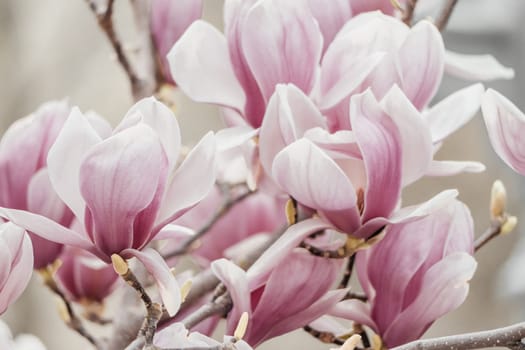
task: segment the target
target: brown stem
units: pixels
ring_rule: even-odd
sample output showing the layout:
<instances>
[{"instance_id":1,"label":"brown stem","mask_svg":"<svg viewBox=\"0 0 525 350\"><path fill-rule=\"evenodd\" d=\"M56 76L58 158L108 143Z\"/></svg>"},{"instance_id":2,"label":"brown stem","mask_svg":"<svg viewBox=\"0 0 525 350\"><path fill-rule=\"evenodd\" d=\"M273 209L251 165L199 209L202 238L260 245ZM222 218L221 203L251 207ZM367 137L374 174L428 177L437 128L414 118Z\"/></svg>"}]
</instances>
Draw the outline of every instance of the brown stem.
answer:
<instances>
[{"instance_id":1,"label":"brown stem","mask_svg":"<svg viewBox=\"0 0 525 350\"><path fill-rule=\"evenodd\" d=\"M348 260L347 265L342 278L339 284L338 289L342 289L347 287L352 275L352 273L355 261L355 255L352 255Z\"/></svg>"},{"instance_id":2,"label":"brown stem","mask_svg":"<svg viewBox=\"0 0 525 350\"><path fill-rule=\"evenodd\" d=\"M164 256L165 259L169 259L178 256L186 254L190 251L193 244L199 239L207 233L232 207L241 202L248 197L255 193L255 191L248 191L234 198L230 198L227 190L222 191L226 197L221 205L214 215L210 218L208 222L191 237L183 243L181 247L174 251Z\"/></svg>"},{"instance_id":3,"label":"brown stem","mask_svg":"<svg viewBox=\"0 0 525 350\"><path fill-rule=\"evenodd\" d=\"M76 332L87 340L92 344L98 349L101 348L99 343L86 329L83 324L81 320L76 314L71 304L58 286L53 276L54 272L54 267L49 266L39 271L43 279L44 284L55 294L59 297L65 306L64 313L62 317L67 326Z\"/></svg>"},{"instance_id":4,"label":"brown stem","mask_svg":"<svg viewBox=\"0 0 525 350\"><path fill-rule=\"evenodd\" d=\"M339 338L332 333L330 332L320 331L308 325L304 326L302 329L315 338L324 343L331 344L339 345L343 345L344 344L344 340Z\"/></svg>"},{"instance_id":5,"label":"brown stem","mask_svg":"<svg viewBox=\"0 0 525 350\"><path fill-rule=\"evenodd\" d=\"M392 350L466 350L482 348L497 347L504 347L515 350L521 350L525 349L525 345L522 341L525 336L525 322L506 327L490 330L478 332L462 334L431 339L419 340L393 348Z\"/></svg>"},{"instance_id":6,"label":"brown stem","mask_svg":"<svg viewBox=\"0 0 525 350\"><path fill-rule=\"evenodd\" d=\"M406 8L404 10L402 18L402 21L409 26L411 26L413 18L416 5L418 0L407 0L406 4Z\"/></svg>"},{"instance_id":7,"label":"brown stem","mask_svg":"<svg viewBox=\"0 0 525 350\"><path fill-rule=\"evenodd\" d=\"M476 252L481 248L487 243L500 234L502 226L500 221L496 220L492 220L491 224L480 237L477 238L474 244L474 251Z\"/></svg>"},{"instance_id":8,"label":"brown stem","mask_svg":"<svg viewBox=\"0 0 525 350\"><path fill-rule=\"evenodd\" d=\"M459 0L448 0L444 8L436 22L436 27L441 31L443 31L447 25L449 20L456 5L458 1Z\"/></svg>"},{"instance_id":9,"label":"brown stem","mask_svg":"<svg viewBox=\"0 0 525 350\"><path fill-rule=\"evenodd\" d=\"M233 305L231 297L228 292L214 300L202 306L197 310L182 321L186 328L190 329L209 317L216 315L226 315L231 309Z\"/></svg>"}]
</instances>

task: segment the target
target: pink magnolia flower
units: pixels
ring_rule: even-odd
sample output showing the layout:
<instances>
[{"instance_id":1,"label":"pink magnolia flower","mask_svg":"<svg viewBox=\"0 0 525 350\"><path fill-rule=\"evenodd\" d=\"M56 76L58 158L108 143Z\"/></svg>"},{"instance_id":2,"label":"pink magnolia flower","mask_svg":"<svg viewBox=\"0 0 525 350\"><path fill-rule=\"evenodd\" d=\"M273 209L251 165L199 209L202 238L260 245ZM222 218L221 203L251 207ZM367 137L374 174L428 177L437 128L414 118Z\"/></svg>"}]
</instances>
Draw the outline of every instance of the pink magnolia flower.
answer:
<instances>
[{"instance_id":1,"label":"pink magnolia flower","mask_svg":"<svg viewBox=\"0 0 525 350\"><path fill-rule=\"evenodd\" d=\"M26 334L21 334L14 338L8 326L4 322L0 320L0 348L3 350L46 350L45 346L42 343L38 338L32 335Z\"/></svg>"},{"instance_id":2,"label":"pink magnolia flower","mask_svg":"<svg viewBox=\"0 0 525 350\"><path fill-rule=\"evenodd\" d=\"M31 241L25 230L11 223L2 223L0 226L0 314L4 313L10 304L11 304L21 295L28 283L32 273L33 267L33 253Z\"/></svg>"},{"instance_id":3,"label":"pink magnolia flower","mask_svg":"<svg viewBox=\"0 0 525 350\"><path fill-rule=\"evenodd\" d=\"M102 261L91 253L81 249L71 247L67 247L60 257L62 264L56 273L56 277L59 283L69 300L84 303L102 303L105 298L114 290L115 283L118 279L118 275L114 273L113 266Z\"/></svg>"},{"instance_id":4,"label":"pink magnolia flower","mask_svg":"<svg viewBox=\"0 0 525 350\"><path fill-rule=\"evenodd\" d=\"M525 141L522 135L523 130L525 130L525 114L521 111L509 100L495 90L489 89L483 97L482 110L485 122L492 146L500 158L510 167L520 174L525 175Z\"/></svg>"},{"instance_id":5,"label":"pink magnolia flower","mask_svg":"<svg viewBox=\"0 0 525 350\"><path fill-rule=\"evenodd\" d=\"M339 273L341 266L341 261L336 259L325 259L315 257L303 250L298 250L286 255L282 255L272 261L267 260L261 263L256 263L246 272L236 265L224 259L214 261L211 268L217 276L227 287L233 300L233 307L228 316L226 334L232 334L243 312L247 312L249 316L247 332L243 339L252 346L256 347L266 340L283 334L305 325L322 315L340 300L345 293L344 290L329 291Z\"/></svg>"},{"instance_id":6,"label":"pink magnolia flower","mask_svg":"<svg viewBox=\"0 0 525 350\"><path fill-rule=\"evenodd\" d=\"M468 294L469 286L468 282L472 277L477 265L473 257L473 222L468 208L462 202L456 201L448 206L419 220L409 223L389 226L384 239L370 248L358 253L356 263L359 280L368 298L369 305L356 299L345 300L333 308L329 315L350 319L370 327L380 335L388 349L419 338L435 320L458 307L462 304Z\"/></svg>"},{"instance_id":7,"label":"pink magnolia flower","mask_svg":"<svg viewBox=\"0 0 525 350\"><path fill-rule=\"evenodd\" d=\"M170 83L174 83L169 71L169 66L166 56L171 48L184 32L190 24L201 17L203 7L202 0L153 0L151 4L151 19L150 21L152 38L157 52L157 56L160 61L160 67L165 80Z\"/></svg>"},{"instance_id":8,"label":"pink magnolia flower","mask_svg":"<svg viewBox=\"0 0 525 350\"><path fill-rule=\"evenodd\" d=\"M46 166L46 159L50 148L55 140L71 109L65 101L45 103L34 113L13 123L4 135L0 143L0 206L30 211L47 217L65 226L69 226L73 218L73 214L60 199L52 188ZM34 248L34 265L36 269L42 268L55 260L62 250L62 245L44 239L30 233Z\"/></svg>"},{"instance_id":9,"label":"pink magnolia flower","mask_svg":"<svg viewBox=\"0 0 525 350\"><path fill-rule=\"evenodd\" d=\"M214 156L215 146L213 133L207 134L179 165L181 142L178 124L171 110L153 98L148 98L140 101L132 108L110 136L104 140L78 109L74 108L49 153L48 160L48 169L53 188L83 226L82 230L71 230L41 216L23 211L3 208L0 214L45 238L85 249L109 263L112 254L118 254L126 258L137 257L157 280L164 303L169 313L174 314L178 309L180 302L180 294L175 280L165 262L155 250L145 247L151 240L165 238L160 233L163 227L178 217L205 197L215 182Z\"/></svg>"}]
</instances>

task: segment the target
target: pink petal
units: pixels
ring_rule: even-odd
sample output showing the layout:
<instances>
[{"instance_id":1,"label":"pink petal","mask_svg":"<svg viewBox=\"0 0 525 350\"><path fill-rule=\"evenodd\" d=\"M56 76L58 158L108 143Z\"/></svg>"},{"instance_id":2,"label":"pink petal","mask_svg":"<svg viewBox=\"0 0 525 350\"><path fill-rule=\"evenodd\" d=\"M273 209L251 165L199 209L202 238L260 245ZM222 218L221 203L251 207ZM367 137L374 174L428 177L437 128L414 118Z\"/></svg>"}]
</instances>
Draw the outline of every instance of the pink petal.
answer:
<instances>
[{"instance_id":1,"label":"pink petal","mask_svg":"<svg viewBox=\"0 0 525 350\"><path fill-rule=\"evenodd\" d=\"M444 190L430 199L424 202L417 205L408 206L398 210L391 215L387 222L391 224L401 223L405 223L413 220L418 218L426 216L448 205L456 198L458 194L458 190Z\"/></svg>"},{"instance_id":2,"label":"pink petal","mask_svg":"<svg viewBox=\"0 0 525 350\"><path fill-rule=\"evenodd\" d=\"M402 174L403 178L402 185L405 186L421 178L426 172L433 158L433 151L432 140L429 128L420 114L397 85L394 85L381 102L384 110L394 121L400 133L403 153L402 160Z\"/></svg>"},{"instance_id":3,"label":"pink petal","mask_svg":"<svg viewBox=\"0 0 525 350\"><path fill-rule=\"evenodd\" d=\"M443 41L441 35L434 24L426 20L417 23L410 31L405 41L399 50L399 57L404 84L403 89L408 98L412 101L416 108L421 109L427 105L435 94L440 84L443 75L444 67L444 57L445 51Z\"/></svg>"},{"instance_id":4,"label":"pink petal","mask_svg":"<svg viewBox=\"0 0 525 350\"><path fill-rule=\"evenodd\" d=\"M281 263L300 242L313 233L319 231L330 228L332 226L321 220L316 218L302 221L289 227L285 233L268 249L264 252L254 264L250 268L247 272L250 280L251 288L252 289L259 287L263 280L265 281L273 268Z\"/></svg>"},{"instance_id":5,"label":"pink petal","mask_svg":"<svg viewBox=\"0 0 525 350\"><path fill-rule=\"evenodd\" d=\"M484 93L484 89L483 85L478 83L458 91L450 95L429 109L423 116L428 123L432 133L432 139L434 143L440 142L464 125L474 117L480 108L482 97Z\"/></svg>"},{"instance_id":6,"label":"pink petal","mask_svg":"<svg viewBox=\"0 0 525 350\"><path fill-rule=\"evenodd\" d=\"M520 174L525 175L525 139L523 136L523 130L525 130L525 114L518 109L513 103L495 90L489 89L483 97L482 110L485 122L492 146L501 159L509 166Z\"/></svg>"},{"instance_id":7,"label":"pink petal","mask_svg":"<svg viewBox=\"0 0 525 350\"><path fill-rule=\"evenodd\" d=\"M422 334L430 325L434 321L445 314L459 307L465 299L468 293L469 287L468 282L472 277L475 271L477 264L473 257L468 254L458 252L448 256L428 270L423 279L421 292L413 303L400 315L383 335L383 339L388 347L394 347L419 338Z\"/></svg>"},{"instance_id":8,"label":"pink petal","mask_svg":"<svg viewBox=\"0 0 525 350\"><path fill-rule=\"evenodd\" d=\"M140 251L133 249L127 249L120 252L124 258L135 257L140 261L155 280L158 287L161 298L165 308L170 316L174 316L179 310L181 302L181 293L176 279L164 260L157 251L151 248L147 248L142 251Z\"/></svg>"},{"instance_id":9,"label":"pink petal","mask_svg":"<svg viewBox=\"0 0 525 350\"><path fill-rule=\"evenodd\" d=\"M248 288L248 281L246 272L232 262L225 259L220 259L213 262L212 261L211 268L213 272L224 284L230 293L233 303L233 308L228 316L227 334L232 334L243 312L248 312L251 317L252 311L250 301L250 292Z\"/></svg>"},{"instance_id":10,"label":"pink petal","mask_svg":"<svg viewBox=\"0 0 525 350\"><path fill-rule=\"evenodd\" d=\"M263 166L268 173L271 173L272 163L275 156L286 146L304 135L306 131L312 128L317 127L325 128L326 124L322 115L311 99L305 95L302 91L292 84L284 85L279 84L269 101L261 128L259 140L260 159Z\"/></svg>"},{"instance_id":11,"label":"pink petal","mask_svg":"<svg viewBox=\"0 0 525 350\"><path fill-rule=\"evenodd\" d=\"M86 154L93 146L101 142L102 139L89 122L77 107L73 108L56 141L49 151L47 162L48 166L50 180L55 190L64 203L72 210L76 217L80 222L84 221L85 202L80 192L80 186L79 182L80 172L80 168Z\"/></svg>"},{"instance_id":12,"label":"pink petal","mask_svg":"<svg viewBox=\"0 0 525 350\"><path fill-rule=\"evenodd\" d=\"M0 216L33 233L45 239L58 243L69 245L88 250L93 249L93 244L83 235L60 225L54 221L42 216L24 211L5 208L0 208Z\"/></svg>"},{"instance_id":13,"label":"pink petal","mask_svg":"<svg viewBox=\"0 0 525 350\"><path fill-rule=\"evenodd\" d=\"M151 205L158 206L154 199L162 195L158 190L159 186L162 190L166 177L166 159L161 145L157 136L151 128L142 124L138 124L122 131L107 139L93 148L86 156L81 166L80 179L80 186L82 195L85 199L89 214L86 218L86 227L96 246L109 256L114 253L118 253L124 249L141 246L150 232L156 212L152 213L152 217L138 219L138 214Z\"/></svg>"},{"instance_id":14,"label":"pink petal","mask_svg":"<svg viewBox=\"0 0 525 350\"><path fill-rule=\"evenodd\" d=\"M354 96L351 101L351 113L353 129L362 153L367 175L367 182L364 203L363 222L375 217L388 217L395 207L399 199L401 189L402 159L401 137L399 131L391 118L382 112L372 93L368 91L363 94Z\"/></svg>"},{"instance_id":15,"label":"pink petal","mask_svg":"<svg viewBox=\"0 0 525 350\"><path fill-rule=\"evenodd\" d=\"M256 3L247 14L242 29L242 49L248 64L259 86L265 101L269 100L278 83L292 83L307 94L311 91L314 85L322 48L322 36L318 26L308 9L299 2L293 1L286 1L264 0Z\"/></svg>"},{"instance_id":16,"label":"pink petal","mask_svg":"<svg viewBox=\"0 0 525 350\"><path fill-rule=\"evenodd\" d=\"M447 176L456 175L462 173L479 173L485 171L486 167L481 163L473 161L441 161L433 160L428 170L425 175L430 176Z\"/></svg>"},{"instance_id":17,"label":"pink petal","mask_svg":"<svg viewBox=\"0 0 525 350\"><path fill-rule=\"evenodd\" d=\"M318 23L323 36L323 53L329 44L330 44L337 33L352 16L352 10L348 0L334 0L330 1L318 0L308 0L307 2L313 15Z\"/></svg>"},{"instance_id":18,"label":"pink petal","mask_svg":"<svg viewBox=\"0 0 525 350\"><path fill-rule=\"evenodd\" d=\"M181 141L180 128L173 112L164 104L160 102L153 97L149 97L141 100L131 107L122 121L115 129L115 133L133 125L139 122L146 124L154 130L160 138L163 148L166 153L170 166L168 172L175 166L179 156L181 145Z\"/></svg>"},{"instance_id":19,"label":"pink petal","mask_svg":"<svg viewBox=\"0 0 525 350\"><path fill-rule=\"evenodd\" d=\"M338 303L331 308L328 313L329 315L353 321L370 327L377 332L378 328L375 323L371 317L370 305L366 303L359 300L353 299L348 299L350 300L345 300Z\"/></svg>"},{"instance_id":20,"label":"pink petal","mask_svg":"<svg viewBox=\"0 0 525 350\"><path fill-rule=\"evenodd\" d=\"M204 102L217 104L243 111L246 97L242 88L235 75L229 55L225 37L211 25L201 20L196 20L187 30L171 50L168 55L172 76L179 87L192 99L199 102Z\"/></svg>"},{"instance_id":21,"label":"pink petal","mask_svg":"<svg viewBox=\"0 0 525 350\"><path fill-rule=\"evenodd\" d=\"M515 74L513 68L508 68L502 65L491 55L473 55L461 54L449 51L446 51L445 56L445 69L448 74L467 80L480 81L489 81L501 79L513 79Z\"/></svg>"},{"instance_id":22,"label":"pink petal","mask_svg":"<svg viewBox=\"0 0 525 350\"><path fill-rule=\"evenodd\" d=\"M392 15L395 9L390 0L350 0L351 7L354 15L364 12L379 10L386 14Z\"/></svg>"},{"instance_id":23,"label":"pink petal","mask_svg":"<svg viewBox=\"0 0 525 350\"><path fill-rule=\"evenodd\" d=\"M184 161L176 171L167 186L163 204L156 221L156 227L155 231L159 230L165 225L179 216L186 210L200 202L211 190L215 182L216 177L215 154L216 147L213 132L208 132L188 155Z\"/></svg>"},{"instance_id":24,"label":"pink petal","mask_svg":"<svg viewBox=\"0 0 525 350\"><path fill-rule=\"evenodd\" d=\"M259 130L247 125L238 126L222 129L217 132L216 135L217 148L219 152L228 150L242 145L246 142L250 140L258 134Z\"/></svg>"}]
</instances>

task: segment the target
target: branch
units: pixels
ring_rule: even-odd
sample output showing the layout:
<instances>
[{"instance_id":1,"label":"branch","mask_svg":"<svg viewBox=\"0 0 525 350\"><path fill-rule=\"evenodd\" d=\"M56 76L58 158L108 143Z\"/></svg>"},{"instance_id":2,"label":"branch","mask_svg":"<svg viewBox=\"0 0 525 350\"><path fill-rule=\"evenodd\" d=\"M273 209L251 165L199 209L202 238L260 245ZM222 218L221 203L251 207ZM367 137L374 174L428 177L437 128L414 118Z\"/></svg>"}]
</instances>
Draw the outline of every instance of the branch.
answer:
<instances>
[{"instance_id":1,"label":"branch","mask_svg":"<svg viewBox=\"0 0 525 350\"><path fill-rule=\"evenodd\" d=\"M409 26L411 26L413 18L416 5L418 0L407 0L406 5L406 7L403 12L402 21Z\"/></svg>"},{"instance_id":2,"label":"branch","mask_svg":"<svg viewBox=\"0 0 525 350\"><path fill-rule=\"evenodd\" d=\"M53 276L54 272L56 269L54 266L50 265L39 271L45 285L54 293L58 296L63 303L63 308L59 308L61 317L68 327L75 331L96 347L94 348L101 349L100 345L96 339L86 330L81 320L76 314L71 304L58 286Z\"/></svg>"},{"instance_id":3,"label":"branch","mask_svg":"<svg viewBox=\"0 0 525 350\"><path fill-rule=\"evenodd\" d=\"M448 0L448 1L443 10L441 14L436 22L436 27L441 31L443 31L448 23L448 22L455 7L458 1L459 0Z\"/></svg>"},{"instance_id":4,"label":"branch","mask_svg":"<svg viewBox=\"0 0 525 350\"><path fill-rule=\"evenodd\" d=\"M230 295L227 291L226 293L219 297L215 300L208 303L202 306L196 311L184 319L182 322L188 330L192 328L204 320L212 316L217 315L221 315L225 316L230 311L233 306L233 303Z\"/></svg>"},{"instance_id":5,"label":"branch","mask_svg":"<svg viewBox=\"0 0 525 350\"><path fill-rule=\"evenodd\" d=\"M257 191L248 191L234 198L231 197L227 190L223 189L222 191L225 196L225 198L223 202L214 215L210 218L208 222L191 237L183 243L181 247L174 251L164 256L164 259L170 259L174 257L186 254L190 251L193 244L210 230L231 208L256 192Z\"/></svg>"},{"instance_id":6,"label":"branch","mask_svg":"<svg viewBox=\"0 0 525 350\"><path fill-rule=\"evenodd\" d=\"M431 339L419 340L396 347L390 350L466 350L482 348L497 347L505 347L514 350L525 350L525 344L521 341L525 336L525 322L506 327L484 331L450 336Z\"/></svg>"}]
</instances>

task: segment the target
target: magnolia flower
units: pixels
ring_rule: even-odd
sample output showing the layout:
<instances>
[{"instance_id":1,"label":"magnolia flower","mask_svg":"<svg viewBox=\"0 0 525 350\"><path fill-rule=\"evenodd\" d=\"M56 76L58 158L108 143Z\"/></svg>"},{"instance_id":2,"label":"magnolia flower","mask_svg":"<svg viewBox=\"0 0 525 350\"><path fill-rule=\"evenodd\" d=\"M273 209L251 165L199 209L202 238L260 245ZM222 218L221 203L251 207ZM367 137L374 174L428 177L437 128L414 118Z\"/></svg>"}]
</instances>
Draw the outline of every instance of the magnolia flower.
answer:
<instances>
[{"instance_id":1,"label":"magnolia flower","mask_svg":"<svg viewBox=\"0 0 525 350\"><path fill-rule=\"evenodd\" d=\"M182 323L174 323L174 324L160 331L155 334L154 343L155 346L163 348L171 348L175 347L183 349L188 348L197 349L217 349L221 344L220 342L198 332L189 332ZM232 343L232 347L227 347L228 349L247 350L253 350L245 341L241 340L235 341L235 345L233 345L232 337L224 337L224 344Z\"/></svg>"},{"instance_id":2,"label":"magnolia flower","mask_svg":"<svg viewBox=\"0 0 525 350\"><path fill-rule=\"evenodd\" d=\"M3 350L46 350L45 346L42 343L39 339L32 335L26 334L19 334L14 340L11 332L9 328L5 323L0 320L0 348Z\"/></svg>"},{"instance_id":3,"label":"magnolia flower","mask_svg":"<svg viewBox=\"0 0 525 350\"><path fill-rule=\"evenodd\" d=\"M34 113L13 123L4 135L0 143L0 206L16 209L27 210L47 217L65 226L69 226L73 218L73 214L56 194L51 185L46 165L46 160L49 150L68 116L70 109L66 101L45 103ZM44 267L56 260L62 249L62 245L44 239L30 233L34 248L34 268L39 269Z\"/></svg>"},{"instance_id":4,"label":"magnolia flower","mask_svg":"<svg viewBox=\"0 0 525 350\"><path fill-rule=\"evenodd\" d=\"M95 256L85 250L69 247L66 248L60 257L62 263L55 275L58 282L67 296L69 300L84 303L102 303L105 298L114 290L115 283L118 279L118 275L114 273L113 265L105 263Z\"/></svg>"},{"instance_id":5,"label":"magnolia flower","mask_svg":"<svg viewBox=\"0 0 525 350\"><path fill-rule=\"evenodd\" d=\"M473 257L473 222L468 208L462 202L454 201L448 206L422 219L409 223L389 226L385 238L374 246L357 254L356 265L360 283L368 298L369 304L353 299L342 301L328 313L333 316L349 319L368 326L380 335L385 345L390 348L418 339L430 326L435 320L458 307L462 304L468 294L469 286L468 282L472 277L477 265Z\"/></svg>"},{"instance_id":6,"label":"magnolia flower","mask_svg":"<svg viewBox=\"0 0 525 350\"><path fill-rule=\"evenodd\" d=\"M483 97L482 109L485 122L492 146L498 155L507 165L520 174L525 175L525 142L521 132L525 129L525 114L521 111L509 100L495 90L489 89Z\"/></svg>"},{"instance_id":7,"label":"magnolia flower","mask_svg":"<svg viewBox=\"0 0 525 350\"><path fill-rule=\"evenodd\" d=\"M255 347L266 340L286 333L304 325L319 317L340 300L345 293L344 290L329 291L337 277L341 267L340 259L324 259L313 256L303 250L299 250L286 255L281 255L278 259L255 264L246 272L236 265L224 259L213 261L212 270L228 289L233 301L233 308L228 315L226 333L232 335L243 313L247 311L249 320L246 334L243 338L246 342Z\"/></svg>"},{"instance_id":8,"label":"magnolia flower","mask_svg":"<svg viewBox=\"0 0 525 350\"><path fill-rule=\"evenodd\" d=\"M150 22L151 28L151 33L160 63L160 67L162 71L165 80L170 83L174 83L172 78L169 73L169 66L166 56L171 48L184 32L189 25L202 16L202 0L153 0L151 4L151 18Z\"/></svg>"},{"instance_id":9,"label":"magnolia flower","mask_svg":"<svg viewBox=\"0 0 525 350\"><path fill-rule=\"evenodd\" d=\"M21 295L28 283L32 273L33 265L33 253L31 240L23 229L11 223L4 223L0 225L0 314L4 313L10 304L11 304Z\"/></svg>"},{"instance_id":10,"label":"magnolia flower","mask_svg":"<svg viewBox=\"0 0 525 350\"><path fill-rule=\"evenodd\" d=\"M155 250L145 247L151 240L164 238L160 233L163 227L178 217L205 197L215 182L214 158L215 146L213 133L207 134L179 165L181 142L178 124L171 110L153 98L148 98L140 101L132 108L110 136L104 140L78 109L74 108L49 153L48 160L49 175L53 188L83 226L81 230L68 229L44 217L19 210L2 209L1 215L45 238L87 250L109 263L114 253L126 258L137 257L157 280L162 298L169 313L175 314L180 304L180 294L175 280L165 262Z\"/></svg>"}]
</instances>

